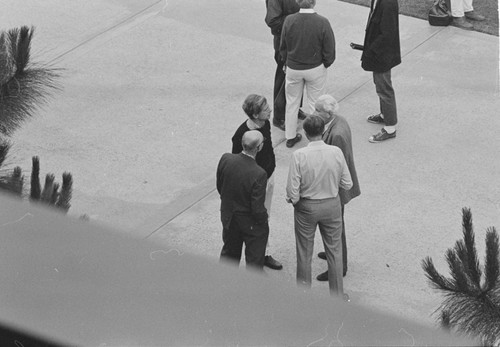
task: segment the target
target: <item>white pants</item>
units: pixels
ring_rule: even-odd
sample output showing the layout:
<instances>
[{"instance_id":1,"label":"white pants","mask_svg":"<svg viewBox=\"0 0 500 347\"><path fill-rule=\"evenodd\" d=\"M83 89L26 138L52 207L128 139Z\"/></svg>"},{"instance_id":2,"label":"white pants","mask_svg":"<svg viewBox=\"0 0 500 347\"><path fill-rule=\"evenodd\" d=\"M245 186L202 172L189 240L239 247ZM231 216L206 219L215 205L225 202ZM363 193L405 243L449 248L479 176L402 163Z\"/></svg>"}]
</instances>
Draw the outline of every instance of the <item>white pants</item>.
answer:
<instances>
[{"instance_id":1,"label":"white pants","mask_svg":"<svg viewBox=\"0 0 500 347\"><path fill-rule=\"evenodd\" d=\"M267 182L266 191L266 195L264 204L268 214L270 216L271 207L273 194L274 188L274 173L268 178Z\"/></svg>"},{"instance_id":2,"label":"white pants","mask_svg":"<svg viewBox=\"0 0 500 347\"><path fill-rule=\"evenodd\" d=\"M274 177L274 173L268 178L267 182L266 191L266 195L264 204L267 211L269 217L270 217L272 200L274 189L274 181L275 183ZM266 246L266 250L269 245L269 238L268 236L268 241Z\"/></svg>"},{"instance_id":3,"label":"white pants","mask_svg":"<svg viewBox=\"0 0 500 347\"><path fill-rule=\"evenodd\" d=\"M285 135L287 140L295 138L297 129L298 117L298 113L300 106L300 102L303 96L304 86L306 91L306 96L303 101L303 111L311 115L314 110L314 105L318 98L324 93L327 77L327 70L322 63L321 65L312 69L304 70L294 70L287 67L285 88L286 98Z\"/></svg>"},{"instance_id":4,"label":"white pants","mask_svg":"<svg viewBox=\"0 0 500 347\"><path fill-rule=\"evenodd\" d=\"M453 17L462 17L464 16L464 12L468 12L473 11L473 7L472 4L473 0L450 0L451 12Z\"/></svg>"}]
</instances>

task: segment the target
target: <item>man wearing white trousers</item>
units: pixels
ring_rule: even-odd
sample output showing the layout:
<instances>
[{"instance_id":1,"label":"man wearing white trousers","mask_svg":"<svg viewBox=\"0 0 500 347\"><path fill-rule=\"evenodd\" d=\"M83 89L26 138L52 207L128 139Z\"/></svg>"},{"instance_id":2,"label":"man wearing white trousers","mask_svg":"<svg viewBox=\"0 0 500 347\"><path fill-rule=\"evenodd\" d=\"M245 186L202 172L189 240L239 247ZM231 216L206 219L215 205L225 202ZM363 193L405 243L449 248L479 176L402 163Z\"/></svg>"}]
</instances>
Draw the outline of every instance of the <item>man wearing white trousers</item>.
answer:
<instances>
[{"instance_id":1,"label":"man wearing white trousers","mask_svg":"<svg viewBox=\"0 0 500 347\"><path fill-rule=\"evenodd\" d=\"M301 10L286 17L281 34L280 53L286 69L286 82L285 86L286 100L285 128L286 146L290 148L300 141L302 137L297 131L298 115L302 96L305 87L307 97L303 99L304 113L311 114L314 110L315 101L324 93L327 77L327 68L335 61L335 41L334 34L328 19L317 14L314 9L317 0L296 0Z\"/></svg>"},{"instance_id":2,"label":"man wearing white trousers","mask_svg":"<svg viewBox=\"0 0 500 347\"><path fill-rule=\"evenodd\" d=\"M473 25L465 19L477 21L484 21L485 17L475 12L473 8L473 0L450 0L451 11L453 18L453 25L465 30L473 30Z\"/></svg>"}]
</instances>

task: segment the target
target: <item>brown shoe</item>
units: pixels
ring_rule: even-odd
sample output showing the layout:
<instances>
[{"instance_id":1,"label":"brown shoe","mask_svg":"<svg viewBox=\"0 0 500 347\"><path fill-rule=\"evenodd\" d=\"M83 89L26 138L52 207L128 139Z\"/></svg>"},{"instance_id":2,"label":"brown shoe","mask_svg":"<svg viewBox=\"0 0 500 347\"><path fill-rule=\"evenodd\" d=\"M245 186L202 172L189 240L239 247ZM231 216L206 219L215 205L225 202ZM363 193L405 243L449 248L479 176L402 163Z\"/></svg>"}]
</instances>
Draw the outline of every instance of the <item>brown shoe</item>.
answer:
<instances>
[{"instance_id":1,"label":"brown shoe","mask_svg":"<svg viewBox=\"0 0 500 347\"><path fill-rule=\"evenodd\" d=\"M465 30L473 30L473 25L465 20L465 17L453 17L452 25L462 29Z\"/></svg>"},{"instance_id":2,"label":"brown shoe","mask_svg":"<svg viewBox=\"0 0 500 347\"><path fill-rule=\"evenodd\" d=\"M484 21L486 19L485 16L483 16L479 14L474 11L468 11L470 12L465 12L465 17L468 19L476 21Z\"/></svg>"}]
</instances>

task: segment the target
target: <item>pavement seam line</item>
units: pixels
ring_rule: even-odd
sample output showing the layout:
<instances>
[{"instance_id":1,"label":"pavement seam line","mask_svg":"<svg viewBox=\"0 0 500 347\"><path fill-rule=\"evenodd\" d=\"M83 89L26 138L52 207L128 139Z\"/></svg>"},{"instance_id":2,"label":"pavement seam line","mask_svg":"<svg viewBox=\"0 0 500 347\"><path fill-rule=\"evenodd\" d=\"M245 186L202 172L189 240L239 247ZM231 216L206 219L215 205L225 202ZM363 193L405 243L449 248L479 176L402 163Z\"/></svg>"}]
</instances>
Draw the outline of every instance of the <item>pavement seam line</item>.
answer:
<instances>
[{"instance_id":1,"label":"pavement seam line","mask_svg":"<svg viewBox=\"0 0 500 347\"><path fill-rule=\"evenodd\" d=\"M100 32L95 34L91 37L78 44L72 48L67 50L67 51L60 54L54 58L49 61L48 64L54 63L63 57L75 51L79 48L98 38L103 36L113 30L135 18L152 8L156 6L161 2L167 2L164 0L157 0L156 2L138 12L133 14L108 28ZM164 10L166 6L164 6L163 9Z\"/></svg>"}]
</instances>

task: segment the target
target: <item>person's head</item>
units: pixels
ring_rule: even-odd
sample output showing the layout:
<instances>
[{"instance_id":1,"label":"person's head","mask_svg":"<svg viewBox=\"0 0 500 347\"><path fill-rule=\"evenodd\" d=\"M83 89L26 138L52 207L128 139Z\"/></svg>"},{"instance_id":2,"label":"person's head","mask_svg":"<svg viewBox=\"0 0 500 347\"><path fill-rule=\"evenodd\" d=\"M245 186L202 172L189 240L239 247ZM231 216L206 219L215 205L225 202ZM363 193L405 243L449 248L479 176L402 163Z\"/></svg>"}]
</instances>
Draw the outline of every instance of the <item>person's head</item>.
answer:
<instances>
[{"instance_id":1,"label":"person's head","mask_svg":"<svg viewBox=\"0 0 500 347\"><path fill-rule=\"evenodd\" d=\"M242 139L242 143L243 151L248 154L254 156L261 150L264 142L264 138L261 132L257 130L251 130L244 133Z\"/></svg>"},{"instance_id":2,"label":"person's head","mask_svg":"<svg viewBox=\"0 0 500 347\"><path fill-rule=\"evenodd\" d=\"M320 116L315 115L311 115L306 118L303 123L303 128L308 139L311 140L321 139L322 135L324 131L324 126L325 124L323 120Z\"/></svg>"},{"instance_id":3,"label":"person's head","mask_svg":"<svg viewBox=\"0 0 500 347\"><path fill-rule=\"evenodd\" d=\"M296 2L299 6L301 8L314 8L314 7L316 4L316 0L296 0Z\"/></svg>"},{"instance_id":4,"label":"person's head","mask_svg":"<svg viewBox=\"0 0 500 347\"><path fill-rule=\"evenodd\" d=\"M318 115L324 120L325 124L330 121L338 115L339 105L336 99L330 95L325 94L319 97L315 104L315 110L314 115Z\"/></svg>"},{"instance_id":5,"label":"person's head","mask_svg":"<svg viewBox=\"0 0 500 347\"><path fill-rule=\"evenodd\" d=\"M244 111L251 120L264 122L270 118L271 110L269 106L265 97L256 94L252 94L247 96L243 103L242 107Z\"/></svg>"}]
</instances>

